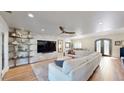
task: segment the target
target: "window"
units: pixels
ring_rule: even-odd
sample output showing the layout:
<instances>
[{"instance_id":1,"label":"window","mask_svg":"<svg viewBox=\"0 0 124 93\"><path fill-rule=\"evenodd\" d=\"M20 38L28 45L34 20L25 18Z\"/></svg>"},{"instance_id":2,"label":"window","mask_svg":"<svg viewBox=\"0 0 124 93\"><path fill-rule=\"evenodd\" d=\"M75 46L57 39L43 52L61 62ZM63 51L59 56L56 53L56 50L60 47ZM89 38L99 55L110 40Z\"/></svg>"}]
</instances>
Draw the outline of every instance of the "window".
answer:
<instances>
[{"instance_id":1,"label":"window","mask_svg":"<svg viewBox=\"0 0 124 93\"><path fill-rule=\"evenodd\" d=\"M82 48L82 46L81 41L75 41L74 44L73 48Z\"/></svg>"}]
</instances>

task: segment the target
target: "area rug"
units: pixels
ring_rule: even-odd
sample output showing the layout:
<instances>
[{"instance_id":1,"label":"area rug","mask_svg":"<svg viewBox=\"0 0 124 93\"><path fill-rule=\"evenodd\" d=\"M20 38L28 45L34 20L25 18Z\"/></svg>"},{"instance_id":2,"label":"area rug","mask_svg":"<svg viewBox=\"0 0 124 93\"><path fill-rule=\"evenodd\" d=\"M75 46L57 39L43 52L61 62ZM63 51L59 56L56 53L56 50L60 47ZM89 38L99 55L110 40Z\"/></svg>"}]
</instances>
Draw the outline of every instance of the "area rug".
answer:
<instances>
[{"instance_id":1,"label":"area rug","mask_svg":"<svg viewBox=\"0 0 124 93\"><path fill-rule=\"evenodd\" d=\"M48 60L50 61L38 62L40 63L31 64L33 71L39 81L48 81L48 64L52 62L54 62L54 60Z\"/></svg>"}]
</instances>

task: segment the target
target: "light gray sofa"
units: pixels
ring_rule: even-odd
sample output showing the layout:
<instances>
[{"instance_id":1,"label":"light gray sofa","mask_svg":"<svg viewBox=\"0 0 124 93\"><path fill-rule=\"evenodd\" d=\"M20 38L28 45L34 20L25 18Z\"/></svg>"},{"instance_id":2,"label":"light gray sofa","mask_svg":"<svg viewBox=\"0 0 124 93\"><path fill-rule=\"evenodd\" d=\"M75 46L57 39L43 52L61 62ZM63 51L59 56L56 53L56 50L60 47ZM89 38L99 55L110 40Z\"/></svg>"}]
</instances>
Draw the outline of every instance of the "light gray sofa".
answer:
<instances>
[{"instance_id":1,"label":"light gray sofa","mask_svg":"<svg viewBox=\"0 0 124 93\"><path fill-rule=\"evenodd\" d=\"M100 62L101 58L101 54L96 52L94 52L86 56L78 57L74 59L69 60L65 60L63 64L63 67L60 67L58 66L54 63L50 63L48 69L48 79L51 81L83 81L88 80L91 75L92 75L94 71L98 66Z\"/></svg>"}]
</instances>

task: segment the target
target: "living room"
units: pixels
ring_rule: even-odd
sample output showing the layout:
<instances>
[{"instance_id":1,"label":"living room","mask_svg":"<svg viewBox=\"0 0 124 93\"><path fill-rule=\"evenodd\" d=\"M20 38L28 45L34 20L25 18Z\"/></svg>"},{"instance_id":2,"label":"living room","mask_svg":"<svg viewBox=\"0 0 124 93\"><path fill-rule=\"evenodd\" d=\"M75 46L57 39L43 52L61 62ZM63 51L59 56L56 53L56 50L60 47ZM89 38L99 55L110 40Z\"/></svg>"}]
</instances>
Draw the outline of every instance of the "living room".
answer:
<instances>
[{"instance_id":1,"label":"living room","mask_svg":"<svg viewBox=\"0 0 124 93\"><path fill-rule=\"evenodd\" d=\"M1 29L0 27L1 37L0 35L1 41L1 51L0 51L2 55L0 59L2 64L1 65L0 73L2 73L1 80L10 81L33 81L31 80L40 81L85 81L89 80L102 81L106 81L110 80L111 81L124 80L123 62L124 50L123 52L124 42L124 30L123 26L124 12L98 12L100 11L95 12L71 11L55 11L37 11L0 11L0 22Z\"/></svg>"}]
</instances>

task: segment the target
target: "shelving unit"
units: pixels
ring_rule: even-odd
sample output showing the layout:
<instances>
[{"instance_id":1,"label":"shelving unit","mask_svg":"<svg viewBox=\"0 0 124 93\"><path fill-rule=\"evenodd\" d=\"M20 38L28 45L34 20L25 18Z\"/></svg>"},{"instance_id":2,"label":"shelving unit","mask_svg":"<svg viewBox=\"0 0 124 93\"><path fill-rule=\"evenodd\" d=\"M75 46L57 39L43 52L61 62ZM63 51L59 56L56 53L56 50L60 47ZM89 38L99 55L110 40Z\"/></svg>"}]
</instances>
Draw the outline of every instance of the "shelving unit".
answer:
<instances>
[{"instance_id":1,"label":"shelving unit","mask_svg":"<svg viewBox=\"0 0 124 93\"><path fill-rule=\"evenodd\" d=\"M30 49L31 45L35 45L36 44L32 44L30 41L32 38L33 40L33 38L30 31L23 30L23 32L21 29L15 28L10 28L13 30L9 32L9 56L10 54L9 59L10 63L10 67L14 67L26 64L30 64L30 58L33 57L31 54L34 50L35 52L35 50ZM22 60L23 58L23 62Z\"/></svg>"}]
</instances>

